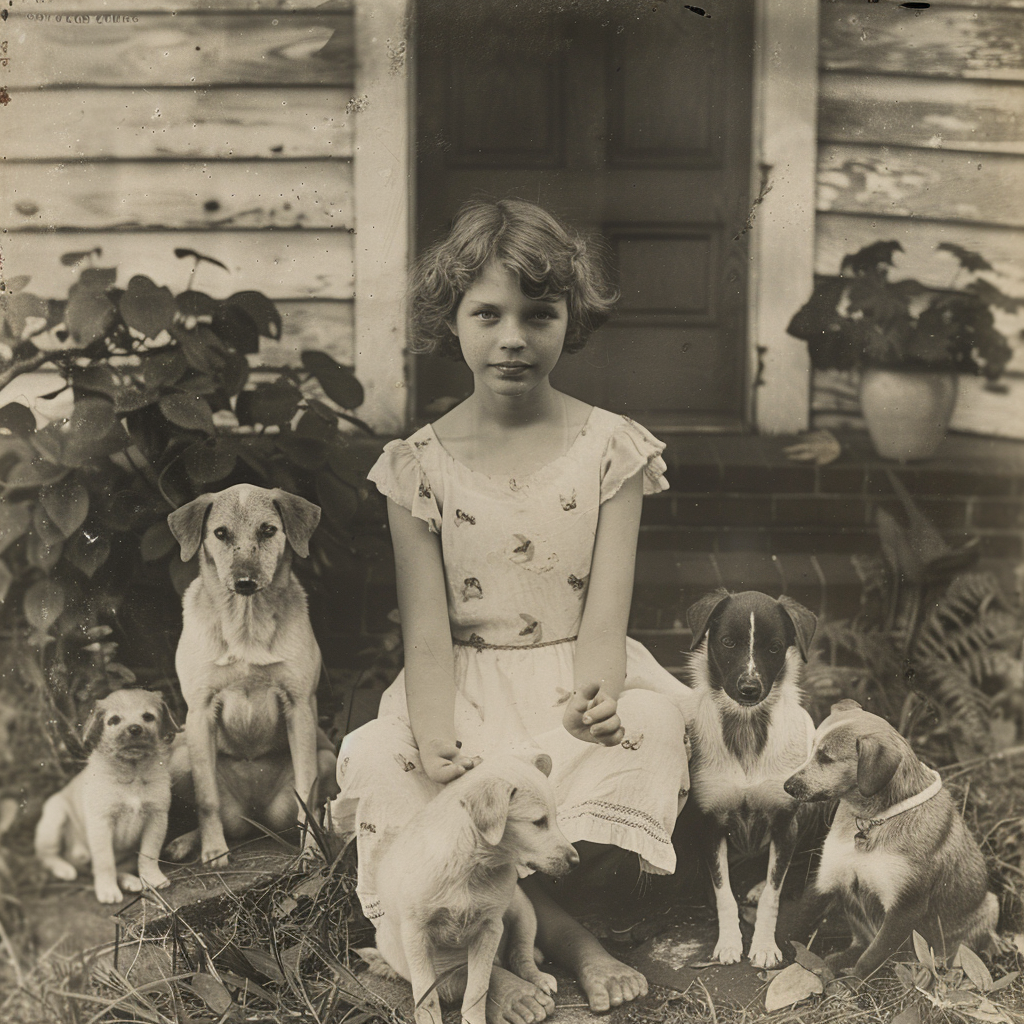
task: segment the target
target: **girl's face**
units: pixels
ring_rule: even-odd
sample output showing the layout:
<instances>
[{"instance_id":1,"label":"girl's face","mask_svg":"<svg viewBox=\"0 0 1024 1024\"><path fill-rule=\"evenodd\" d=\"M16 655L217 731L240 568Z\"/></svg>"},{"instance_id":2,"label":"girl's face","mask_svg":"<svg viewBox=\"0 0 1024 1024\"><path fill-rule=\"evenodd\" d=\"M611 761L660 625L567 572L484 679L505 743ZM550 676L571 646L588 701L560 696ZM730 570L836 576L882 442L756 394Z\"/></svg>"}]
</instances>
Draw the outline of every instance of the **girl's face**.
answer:
<instances>
[{"instance_id":1,"label":"girl's face","mask_svg":"<svg viewBox=\"0 0 1024 1024\"><path fill-rule=\"evenodd\" d=\"M548 377L560 357L568 324L566 299L562 297L555 300L531 299L523 293L514 274L496 262L490 262L467 290L457 308L452 330L459 340L463 356L477 383L500 395L513 396L529 392Z\"/></svg>"}]
</instances>

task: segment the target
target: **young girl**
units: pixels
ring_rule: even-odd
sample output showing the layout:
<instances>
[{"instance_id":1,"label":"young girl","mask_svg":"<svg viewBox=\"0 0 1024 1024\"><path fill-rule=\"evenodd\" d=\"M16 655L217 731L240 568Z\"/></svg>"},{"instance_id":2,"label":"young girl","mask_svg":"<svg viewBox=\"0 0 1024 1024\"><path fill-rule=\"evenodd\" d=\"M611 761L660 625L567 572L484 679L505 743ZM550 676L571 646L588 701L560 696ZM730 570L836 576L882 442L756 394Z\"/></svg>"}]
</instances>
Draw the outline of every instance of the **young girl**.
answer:
<instances>
[{"instance_id":1,"label":"young girl","mask_svg":"<svg viewBox=\"0 0 1024 1024\"><path fill-rule=\"evenodd\" d=\"M359 897L370 920L381 914L374 887L375 856L382 834L400 826L425 801L499 747L540 747L551 755L560 827L585 857L597 843L634 852L647 872L671 873L676 863L670 836L688 789L684 688L638 643L626 637L642 496L667 488L661 443L634 422L559 393L548 378L563 352L576 352L607 317L615 296L587 245L540 208L524 201L470 202L459 211L449 237L421 256L412 276L412 321L417 348L462 357L474 375L474 392L463 403L403 441L390 442L369 477L388 499L406 662L404 671L383 695L378 718L344 739L339 760L335 820L358 822ZM603 1011L647 992L644 977L611 957L594 937L554 902L542 878L523 881L538 913L538 946L577 977L594 1011ZM489 1020L541 1021L555 1005L535 987L495 967L488 1004Z\"/></svg>"}]
</instances>

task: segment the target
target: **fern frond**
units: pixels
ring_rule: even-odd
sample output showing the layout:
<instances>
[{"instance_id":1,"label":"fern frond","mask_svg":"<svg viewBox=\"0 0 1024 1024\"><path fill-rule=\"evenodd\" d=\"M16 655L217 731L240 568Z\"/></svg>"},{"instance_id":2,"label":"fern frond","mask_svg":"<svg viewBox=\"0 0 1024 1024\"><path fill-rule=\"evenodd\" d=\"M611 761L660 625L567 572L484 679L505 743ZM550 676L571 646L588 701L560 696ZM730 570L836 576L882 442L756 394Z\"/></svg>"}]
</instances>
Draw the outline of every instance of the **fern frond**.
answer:
<instances>
[{"instance_id":1,"label":"fern frond","mask_svg":"<svg viewBox=\"0 0 1024 1024\"><path fill-rule=\"evenodd\" d=\"M960 666L950 661L932 659L922 664L920 674L926 681L935 701L941 708L948 728L964 742L979 752L987 750L991 742L990 728L991 702Z\"/></svg>"}]
</instances>

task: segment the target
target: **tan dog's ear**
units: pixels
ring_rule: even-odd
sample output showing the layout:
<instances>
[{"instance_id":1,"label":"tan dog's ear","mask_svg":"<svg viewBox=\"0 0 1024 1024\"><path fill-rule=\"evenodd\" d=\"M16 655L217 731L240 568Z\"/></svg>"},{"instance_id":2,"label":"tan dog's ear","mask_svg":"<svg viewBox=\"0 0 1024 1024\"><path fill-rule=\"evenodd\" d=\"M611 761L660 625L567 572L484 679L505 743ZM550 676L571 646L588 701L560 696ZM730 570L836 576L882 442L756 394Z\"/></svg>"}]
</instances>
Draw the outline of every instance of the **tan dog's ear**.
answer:
<instances>
[{"instance_id":1,"label":"tan dog's ear","mask_svg":"<svg viewBox=\"0 0 1024 1024\"><path fill-rule=\"evenodd\" d=\"M806 662L812 639L816 630L817 616L808 609L787 595L783 594L777 600L793 624L798 648L804 662Z\"/></svg>"},{"instance_id":2,"label":"tan dog's ear","mask_svg":"<svg viewBox=\"0 0 1024 1024\"><path fill-rule=\"evenodd\" d=\"M843 714L863 710L862 706L856 701L852 699L844 699L830 706L830 713L835 714Z\"/></svg>"},{"instance_id":3,"label":"tan dog's ear","mask_svg":"<svg viewBox=\"0 0 1024 1024\"><path fill-rule=\"evenodd\" d=\"M276 488L272 493L273 501L284 526L284 533L290 545L299 557L306 558L309 554L309 541L319 522L321 514L321 508L301 497Z\"/></svg>"},{"instance_id":4,"label":"tan dog's ear","mask_svg":"<svg viewBox=\"0 0 1024 1024\"><path fill-rule=\"evenodd\" d=\"M164 742L168 742L172 741L175 735L182 731L180 726L176 722L165 701L161 698L161 707L158 730L159 738Z\"/></svg>"},{"instance_id":5,"label":"tan dog's ear","mask_svg":"<svg viewBox=\"0 0 1024 1024\"><path fill-rule=\"evenodd\" d=\"M97 701L82 728L81 740L86 752L90 752L99 744L104 728L105 709L101 701Z\"/></svg>"},{"instance_id":6,"label":"tan dog's ear","mask_svg":"<svg viewBox=\"0 0 1024 1024\"><path fill-rule=\"evenodd\" d=\"M858 789L863 796L874 796L884 788L892 779L902 759L901 752L885 741L884 737L876 735L868 735L857 739L858 762L857 777Z\"/></svg>"},{"instance_id":7,"label":"tan dog's ear","mask_svg":"<svg viewBox=\"0 0 1024 1024\"><path fill-rule=\"evenodd\" d=\"M731 596L728 591L723 588L719 589L704 596L687 609L686 616L692 635L690 650L695 650L701 643L707 631L710 618L718 607Z\"/></svg>"},{"instance_id":8,"label":"tan dog's ear","mask_svg":"<svg viewBox=\"0 0 1024 1024\"><path fill-rule=\"evenodd\" d=\"M471 788L461 801L472 822L489 845L496 846L501 841L505 828L511 799L515 792L515 787L505 780L494 778L488 778L482 783Z\"/></svg>"},{"instance_id":9,"label":"tan dog's ear","mask_svg":"<svg viewBox=\"0 0 1024 1024\"><path fill-rule=\"evenodd\" d=\"M181 560L186 563L193 558L202 542L206 521L212 508L213 494L203 494L168 515L167 520L171 531L181 548Z\"/></svg>"},{"instance_id":10,"label":"tan dog's ear","mask_svg":"<svg viewBox=\"0 0 1024 1024\"><path fill-rule=\"evenodd\" d=\"M547 777L549 777L553 766L551 757L547 753L540 752L535 754L532 760L533 765Z\"/></svg>"}]
</instances>

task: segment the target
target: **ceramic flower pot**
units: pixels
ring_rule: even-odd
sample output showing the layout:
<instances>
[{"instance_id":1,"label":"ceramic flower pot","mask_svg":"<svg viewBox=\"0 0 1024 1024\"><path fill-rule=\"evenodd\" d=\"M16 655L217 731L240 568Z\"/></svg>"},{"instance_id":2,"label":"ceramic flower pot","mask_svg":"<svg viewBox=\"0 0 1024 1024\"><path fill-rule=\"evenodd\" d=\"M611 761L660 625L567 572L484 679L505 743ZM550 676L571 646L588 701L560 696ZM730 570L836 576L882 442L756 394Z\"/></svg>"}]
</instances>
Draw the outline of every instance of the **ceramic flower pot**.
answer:
<instances>
[{"instance_id":1,"label":"ceramic flower pot","mask_svg":"<svg viewBox=\"0 0 1024 1024\"><path fill-rule=\"evenodd\" d=\"M903 461L927 458L934 454L946 433L957 396L957 377L955 373L929 370L865 368L861 374L860 405L875 449L881 457Z\"/></svg>"}]
</instances>

